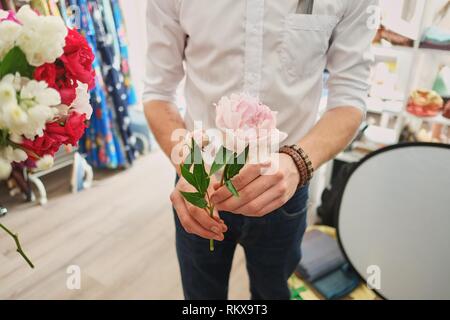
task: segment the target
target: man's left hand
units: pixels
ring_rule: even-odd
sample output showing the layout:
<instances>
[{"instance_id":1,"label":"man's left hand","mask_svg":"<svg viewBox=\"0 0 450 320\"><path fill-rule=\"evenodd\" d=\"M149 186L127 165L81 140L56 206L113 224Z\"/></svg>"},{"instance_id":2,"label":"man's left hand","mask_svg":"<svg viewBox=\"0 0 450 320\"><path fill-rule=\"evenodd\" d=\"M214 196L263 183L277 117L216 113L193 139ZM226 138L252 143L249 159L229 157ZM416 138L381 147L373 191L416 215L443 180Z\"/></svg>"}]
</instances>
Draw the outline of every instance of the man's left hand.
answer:
<instances>
[{"instance_id":1,"label":"man's left hand","mask_svg":"<svg viewBox=\"0 0 450 320\"><path fill-rule=\"evenodd\" d=\"M279 165L277 170L273 173L269 175L262 175L262 171L269 165L254 164L247 164L241 171L232 181L239 193L239 197L234 197L225 186L216 186L217 189L212 196L211 199L219 211L225 211L255 217L262 217L284 205L295 193L299 185L300 175L294 162L290 156L285 154L278 154L279 158Z\"/></svg>"}]
</instances>

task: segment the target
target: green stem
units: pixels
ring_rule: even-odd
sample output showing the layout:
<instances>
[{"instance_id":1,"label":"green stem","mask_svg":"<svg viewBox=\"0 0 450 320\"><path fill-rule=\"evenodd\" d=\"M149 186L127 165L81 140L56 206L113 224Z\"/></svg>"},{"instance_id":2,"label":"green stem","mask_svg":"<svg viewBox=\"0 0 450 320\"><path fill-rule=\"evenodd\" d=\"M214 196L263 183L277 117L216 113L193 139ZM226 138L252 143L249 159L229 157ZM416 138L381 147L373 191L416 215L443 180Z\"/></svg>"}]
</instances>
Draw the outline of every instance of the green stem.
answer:
<instances>
[{"instance_id":1,"label":"green stem","mask_svg":"<svg viewBox=\"0 0 450 320\"><path fill-rule=\"evenodd\" d=\"M34 268L34 266L30 259L27 256L22 249L18 235L19 234L15 234L12 232L2 224L0 222L0 228L1 228L12 237L15 242L17 248L16 250L25 260L31 268Z\"/></svg>"},{"instance_id":2,"label":"green stem","mask_svg":"<svg viewBox=\"0 0 450 320\"><path fill-rule=\"evenodd\" d=\"M209 209L209 213L211 218L215 217L214 216L213 211L214 213L214 206L211 206ZM213 252L214 250L214 240L212 239L210 239L210 251Z\"/></svg>"},{"instance_id":3,"label":"green stem","mask_svg":"<svg viewBox=\"0 0 450 320\"><path fill-rule=\"evenodd\" d=\"M227 165L226 165L222 173L220 184L220 186L221 188L224 184L225 179L225 175L227 167Z\"/></svg>"},{"instance_id":4,"label":"green stem","mask_svg":"<svg viewBox=\"0 0 450 320\"><path fill-rule=\"evenodd\" d=\"M208 203L209 204L208 207L209 212L208 213L209 215L213 220L214 216L214 205L211 205L211 203L210 196L208 191L206 191L206 192ZM214 250L214 240L212 239L210 239L210 251L213 252Z\"/></svg>"}]
</instances>

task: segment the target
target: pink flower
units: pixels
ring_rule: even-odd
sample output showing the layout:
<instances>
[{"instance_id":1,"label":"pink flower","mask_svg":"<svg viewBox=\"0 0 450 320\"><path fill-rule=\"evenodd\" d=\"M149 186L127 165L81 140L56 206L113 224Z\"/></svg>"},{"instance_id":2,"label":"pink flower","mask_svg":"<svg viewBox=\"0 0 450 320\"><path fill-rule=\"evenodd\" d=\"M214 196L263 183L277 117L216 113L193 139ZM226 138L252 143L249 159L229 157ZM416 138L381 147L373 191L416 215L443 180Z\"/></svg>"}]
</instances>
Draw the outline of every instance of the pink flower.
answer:
<instances>
[{"instance_id":1,"label":"pink flower","mask_svg":"<svg viewBox=\"0 0 450 320\"><path fill-rule=\"evenodd\" d=\"M216 118L216 125L224 134L224 147L238 154L243 152L248 145L250 148L250 157L253 162L261 162L266 161L271 154L277 151L281 142L286 139L287 134L279 131L276 126L277 120L277 113L273 111L267 106L261 103L257 98L244 94L234 94L229 97L223 97L216 106L217 115Z\"/></svg>"},{"instance_id":2,"label":"pink flower","mask_svg":"<svg viewBox=\"0 0 450 320\"><path fill-rule=\"evenodd\" d=\"M0 9L0 22L7 21L16 22L14 23L21 24L17 19L15 14L14 12L10 10L11 11L1 11Z\"/></svg>"}]
</instances>

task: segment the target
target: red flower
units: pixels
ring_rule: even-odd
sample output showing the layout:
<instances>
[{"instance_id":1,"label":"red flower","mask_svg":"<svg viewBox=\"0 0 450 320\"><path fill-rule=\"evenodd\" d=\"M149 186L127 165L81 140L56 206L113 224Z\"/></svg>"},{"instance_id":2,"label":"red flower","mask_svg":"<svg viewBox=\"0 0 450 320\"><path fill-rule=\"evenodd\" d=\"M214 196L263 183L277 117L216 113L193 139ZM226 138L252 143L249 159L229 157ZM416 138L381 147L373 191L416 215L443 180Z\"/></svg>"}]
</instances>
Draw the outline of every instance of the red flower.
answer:
<instances>
[{"instance_id":1,"label":"red flower","mask_svg":"<svg viewBox=\"0 0 450 320\"><path fill-rule=\"evenodd\" d=\"M47 63L35 69L34 76L35 80L40 81L45 81L48 85L48 86L52 88L56 88L56 76L57 78L56 66L55 64L51 64Z\"/></svg>"},{"instance_id":2,"label":"red flower","mask_svg":"<svg viewBox=\"0 0 450 320\"><path fill-rule=\"evenodd\" d=\"M56 89L60 94L62 103L66 105L70 106L76 97L76 89L78 85L77 81L85 83L92 89L95 85L95 72L92 67L93 62L95 57L90 47L85 38L76 31L69 29L66 38L66 44L64 48L64 54L52 64L45 64L37 68L34 73L34 78L38 81L44 81L48 83L49 87Z\"/></svg>"},{"instance_id":3,"label":"red flower","mask_svg":"<svg viewBox=\"0 0 450 320\"><path fill-rule=\"evenodd\" d=\"M59 92L61 97L61 103L70 106L76 97L76 93L77 83L71 79L66 76L66 72L64 66L61 62L56 61L55 63L49 64L47 63L35 69L34 76L35 80L40 81L45 81L49 87L53 88Z\"/></svg>"},{"instance_id":4,"label":"red flower","mask_svg":"<svg viewBox=\"0 0 450 320\"><path fill-rule=\"evenodd\" d=\"M29 158L33 160L37 160L45 155L49 155L53 156L58 151L61 146L67 142L68 138L64 135L53 132L53 128L61 127L60 123L54 122L48 124L43 136L35 138L34 140L26 139L22 142L22 146L28 151Z\"/></svg>"},{"instance_id":5,"label":"red flower","mask_svg":"<svg viewBox=\"0 0 450 320\"><path fill-rule=\"evenodd\" d=\"M78 142L84 134L86 128L88 127L86 123L86 114L81 114L77 112L71 112L67 119L64 127L66 136L68 137L67 143L76 146Z\"/></svg>"},{"instance_id":6,"label":"red flower","mask_svg":"<svg viewBox=\"0 0 450 320\"><path fill-rule=\"evenodd\" d=\"M75 81L79 81L88 84L90 90L95 86L95 72L92 67L95 57L89 45L84 37L76 31L69 29L68 34L65 39L66 43L64 50L64 54L59 58L63 62L67 73L67 77Z\"/></svg>"},{"instance_id":7,"label":"red flower","mask_svg":"<svg viewBox=\"0 0 450 320\"><path fill-rule=\"evenodd\" d=\"M29 157L33 160L37 160L45 155L49 155L53 156L60 148L64 144L69 144L76 146L78 142L81 138L84 132L87 127L86 122L86 115L75 112L71 112L64 124L58 121L47 123L46 127L44 131L44 135L33 140L26 139L22 142L22 146L28 151Z\"/></svg>"}]
</instances>

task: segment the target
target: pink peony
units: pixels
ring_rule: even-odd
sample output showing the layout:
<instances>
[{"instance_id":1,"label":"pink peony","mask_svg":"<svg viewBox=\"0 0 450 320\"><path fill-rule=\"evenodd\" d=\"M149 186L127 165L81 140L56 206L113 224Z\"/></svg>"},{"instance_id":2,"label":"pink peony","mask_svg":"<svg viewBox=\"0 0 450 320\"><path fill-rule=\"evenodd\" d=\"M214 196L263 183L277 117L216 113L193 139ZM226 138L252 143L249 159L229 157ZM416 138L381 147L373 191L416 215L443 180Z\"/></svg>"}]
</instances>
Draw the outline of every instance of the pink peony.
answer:
<instances>
[{"instance_id":1,"label":"pink peony","mask_svg":"<svg viewBox=\"0 0 450 320\"><path fill-rule=\"evenodd\" d=\"M234 94L229 97L223 97L216 106L217 115L216 118L216 125L224 134L224 139L223 144L227 149L239 154L243 152L247 146L250 146L250 161L255 162L261 162L266 161L270 154L278 151L279 145L282 141L286 139L287 135L277 129L276 125L277 121L277 113L273 111L267 106L261 103L257 98L244 94Z\"/></svg>"}]
</instances>

